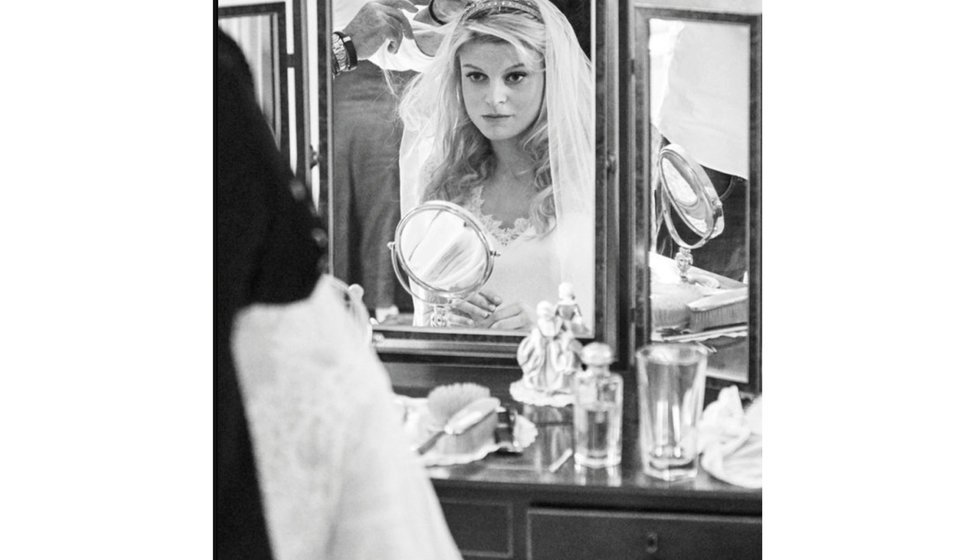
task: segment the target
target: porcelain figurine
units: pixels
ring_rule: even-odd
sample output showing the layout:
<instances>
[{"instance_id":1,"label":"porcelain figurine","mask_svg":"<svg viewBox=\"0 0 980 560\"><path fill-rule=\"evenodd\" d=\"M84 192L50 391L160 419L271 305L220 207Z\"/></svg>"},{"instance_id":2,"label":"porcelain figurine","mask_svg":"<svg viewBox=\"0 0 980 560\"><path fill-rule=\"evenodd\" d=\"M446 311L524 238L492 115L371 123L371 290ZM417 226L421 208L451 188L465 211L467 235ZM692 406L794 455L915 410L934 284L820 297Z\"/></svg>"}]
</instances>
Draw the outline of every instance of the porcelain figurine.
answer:
<instances>
[{"instance_id":1,"label":"porcelain figurine","mask_svg":"<svg viewBox=\"0 0 980 560\"><path fill-rule=\"evenodd\" d=\"M558 313L558 308L549 302L543 301L537 305L537 326L519 345L517 355L518 362L523 372L522 383L528 388L543 395L571 394L572 383L575 373L581 370L581 362L579 356L581 345L574 337L568 320Z\"/></svg>"}]
</instances>

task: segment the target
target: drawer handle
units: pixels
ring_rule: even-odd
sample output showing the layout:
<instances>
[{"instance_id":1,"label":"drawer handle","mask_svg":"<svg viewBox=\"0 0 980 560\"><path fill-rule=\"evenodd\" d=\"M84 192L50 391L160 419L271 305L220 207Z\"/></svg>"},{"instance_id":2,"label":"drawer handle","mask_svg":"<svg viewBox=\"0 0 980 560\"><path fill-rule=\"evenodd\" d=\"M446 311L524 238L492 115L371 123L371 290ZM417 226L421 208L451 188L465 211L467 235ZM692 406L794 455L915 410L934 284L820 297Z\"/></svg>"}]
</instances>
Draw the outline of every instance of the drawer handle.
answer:
<instances>
[{"instance_id":1,"label":"drawer handle","mask_svg":"<svg viewBox=\"0 0 980 560\"><path fill-rule=\"evenodd\" d=\"M657 553L659 548L659 535L655 532L649 532L646 537L646 553L652 555Z\"/></svg>"}]
</instances>

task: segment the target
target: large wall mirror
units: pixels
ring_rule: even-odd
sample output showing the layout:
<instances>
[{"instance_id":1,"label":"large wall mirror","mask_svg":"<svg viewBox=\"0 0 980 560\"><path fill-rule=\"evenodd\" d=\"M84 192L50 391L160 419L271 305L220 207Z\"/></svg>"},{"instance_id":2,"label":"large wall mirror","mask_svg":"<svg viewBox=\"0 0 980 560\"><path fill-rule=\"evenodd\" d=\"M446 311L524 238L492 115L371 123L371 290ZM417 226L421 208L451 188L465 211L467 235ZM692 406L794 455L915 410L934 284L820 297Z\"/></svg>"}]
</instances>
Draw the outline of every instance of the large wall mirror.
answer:
<instances>
[{"instance_id":1,"label":"large wall mirror","mask_svg":"<svg viewBox=\"0 0 980 560\"><path fill-rule=\"evenodd\" d=\"M397 56L384 49L331 80L328 61L320 59L320 153L330 161L330 173L320 173L319 207L331 230L331 273L364 288L364 300L376 320L374 345L383 359L417 356L450 356L513 361L518 343L532 329L539 300L558 301L560 283L569 281L585 319L580 338L618 344L619 333L626 331L617 301L621 198L618 192L616 95L606 69L615 67L617 49L605 40L614 30L616 8L601 0L523 0L515 3L499 2L494 13L480 13L477 2L450 20L439 35L426 26L426 2L418 2L420 14L409 14L424 57L404 45ZM434 243L396 241L396 232L428 230L417 223L398 229L403 216L413 215L416 220L438 214L412 211L432 200L453 202L467 213L453 223L468 224L473 216L490 242L493 269L478 299L442 305L436 323L398 279L390 247L436 247ZM322 0L318 3L318 52L329 52L330 33L343 29L365 3ZM470 322L445 317L449 306ZM497 27L502 16L511 17L505 31ZM550 42L546 56L536 46ZM515 49L507 36L527 48ZM450 254L437 246L431 254Z\"/></svg>"},{"instance_id":2,"label":"large wall mirror","mask_svg":"<svg viewBox=\"0 0 980 560\"><path fill-rule=\"evenodd\" d=\"M712 349L708 372L715 385L736 384L750 393L761 393L761 23L760 1L644 1L637 1L632 16L632 53L635 69L634 87L635 175L639 226L633 242L649 255L635 292L637 308L644 310L635 335L638 340L666 339L699 341ZM675 303L691 310L687 318L675 313ZM698 307L707 295L722 305ZM712 320L708 327L695 325L694 318ZM686 237L680 225L695 233Z\"/></svg>"},{"instance_id":3,"label":"large wall mirror","mask_svg":"<svg viewBox=\"0 0 980 560\"><path fill-rule=\"evenodd\" d=\"M239 45L249 65L255 87L256 98L283 153L288 155L291 166L298 177L305 181L309 181L309 150L306 89L304 85L304 65L300 0L261 2L250 0L219 0L217 25Z\"/></svg>"}]
</instances>

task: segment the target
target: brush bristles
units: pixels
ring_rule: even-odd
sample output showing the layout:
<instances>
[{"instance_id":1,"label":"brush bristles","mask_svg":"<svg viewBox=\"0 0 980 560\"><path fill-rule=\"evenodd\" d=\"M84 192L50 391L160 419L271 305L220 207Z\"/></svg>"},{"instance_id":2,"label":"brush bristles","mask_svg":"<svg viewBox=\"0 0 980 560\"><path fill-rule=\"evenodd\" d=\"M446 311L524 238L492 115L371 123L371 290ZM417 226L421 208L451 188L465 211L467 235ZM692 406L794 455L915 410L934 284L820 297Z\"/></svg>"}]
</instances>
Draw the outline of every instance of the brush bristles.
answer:
<instances>
[{"instance_id":1,"label":"brush bristles","mask_svg":"<svg viewBox=\"0 0 980 560\"><path fill-rule=\"evenodd\" d=\"M481 449L486 445L493 442L498 419L496 414L492 414L466 432L460 435L442 437L437 444L436 449L441 455L463 455L475 452Z\"/></svg>"},{"instance_id":2,"label":"brush bristles","mask_svg":"<svg viewBox=\"0 0 980 560\"><path fill-rule=\"evenodd\" d=\"M433 421L432 429L441 429L454 414L472 402L482 398L490 397L490 390L486 387L472 383L458 383L436 387L428 394L428 409ZM493 441L493 435L497 422L497 414L492 414L462 435L454 436L446 435L440 439L435 448L441 455L454 455L471 453L480 449L488 443Z\"/></svg>"},{"instance_id":3,"label":"brush bristles","mask_svg":"<svg viewBox=\"0 0 980 560\"><path fill-rule=\"evenodd\" d=\"M473 401L490 396L490 390L486 387L472 383L458 383L436 387L429 393L427 405L434 424L441 429L451 416Z\"/></svg>"},{"instance_id":4,"label":"brush bristles","mask_svg":"<svg viewBox=\"0 0 980 560\"><path fill-rule=\"evenodd\" d=\"M748 322L748 300L743 300L709 309L692 311L689 326L689 332L699 332L709 329L724 326Z\"/></svg>"}]
</instances>

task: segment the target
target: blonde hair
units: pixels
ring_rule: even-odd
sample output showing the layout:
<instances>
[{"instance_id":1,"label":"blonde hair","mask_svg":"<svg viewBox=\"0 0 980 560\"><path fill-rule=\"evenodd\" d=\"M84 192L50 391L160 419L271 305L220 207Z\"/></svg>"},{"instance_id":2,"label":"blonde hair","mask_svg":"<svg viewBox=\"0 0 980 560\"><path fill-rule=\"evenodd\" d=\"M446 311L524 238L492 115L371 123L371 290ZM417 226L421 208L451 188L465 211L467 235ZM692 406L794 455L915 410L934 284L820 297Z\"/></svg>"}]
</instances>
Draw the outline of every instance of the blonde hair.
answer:
<instances>
[{"instance_id":1,"label":"blonde hair","mask_svg":"<svg viewBox=\"0 0 980 560\"><path fill-rule=\"evenodd\" d=\"M544 24L526 14L511 12L491 12L460 22L438 51L430 68L413 79L400 102L399 112L407 128L421 129L426 126L425 120L435 117L434 137L443 143L440 151L444 156L436 165L431 177L423 189L421 200L445 200L465 205L473 190L493 175L497 162L491 144L470 119L465 109L462 96L459 51L464 45L472 43L507 43L515 48L521 61L530 67L545 69L546 34ZM549 149L547 103L543 102L535 120L520 136L520 145L533 161L533 195L529 209L529 218L539 236L554 229L556 212L552 183Z\"/></svg>"}]
</instances>

